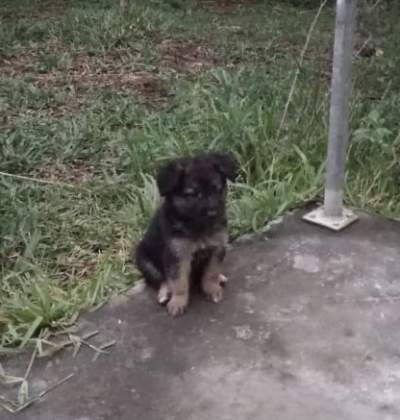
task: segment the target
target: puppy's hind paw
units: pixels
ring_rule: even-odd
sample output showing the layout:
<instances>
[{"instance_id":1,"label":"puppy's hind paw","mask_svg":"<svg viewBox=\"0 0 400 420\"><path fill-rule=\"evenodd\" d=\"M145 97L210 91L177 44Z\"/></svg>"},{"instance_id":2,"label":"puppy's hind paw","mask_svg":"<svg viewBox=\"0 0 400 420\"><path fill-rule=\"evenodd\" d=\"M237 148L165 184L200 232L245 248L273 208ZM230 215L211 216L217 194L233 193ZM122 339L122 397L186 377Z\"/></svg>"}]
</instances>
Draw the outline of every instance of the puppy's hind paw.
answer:
<instances>
[{"instance_id":1,"label":"puppy's hind paw","mask_svg":"<svg viewBox=\"0 0 400 420\"><path fill-rule=\"evenodd\" d=\"M221 286L218 288L216 288L212 294L213 295L210 295L211 298L214 303L219 303L223 298L223 290Z\"/></svg>"},{"instance_id":2,"label":"puppy's hind paw","mask_svg":"<svg viewBox=\"0 0 400 420\"><path fill-rule=\"evenodd\" d=\"M215 303L219 303L223 298L223 287L218 283L214 282L212 283L206 283L203 287L204 292L209 299L213 302Z\"/></svg>"}]
</instances>

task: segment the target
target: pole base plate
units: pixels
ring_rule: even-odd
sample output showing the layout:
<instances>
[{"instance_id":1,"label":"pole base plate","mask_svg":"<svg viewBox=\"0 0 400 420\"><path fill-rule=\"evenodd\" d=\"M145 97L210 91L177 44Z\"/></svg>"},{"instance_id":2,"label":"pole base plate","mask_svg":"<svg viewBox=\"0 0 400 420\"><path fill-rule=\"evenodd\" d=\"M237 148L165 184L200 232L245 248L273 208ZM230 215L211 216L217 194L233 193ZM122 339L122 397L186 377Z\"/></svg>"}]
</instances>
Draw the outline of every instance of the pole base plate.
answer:
<instances>
[{"instance_id":1,"label":"pole base plate","mask_svg":"<svg viewBox=\"0 0 400 420\"><path fill-rule=\"evenodd\" d=\"M325 227L335 231L340 231L348 226L357 220L358 220L358 216L352 211L343 207L342 217L329 217L325 215L324 207L322 206L310 212L303 216L303 220Z\"/></svg>"}]
</instances>

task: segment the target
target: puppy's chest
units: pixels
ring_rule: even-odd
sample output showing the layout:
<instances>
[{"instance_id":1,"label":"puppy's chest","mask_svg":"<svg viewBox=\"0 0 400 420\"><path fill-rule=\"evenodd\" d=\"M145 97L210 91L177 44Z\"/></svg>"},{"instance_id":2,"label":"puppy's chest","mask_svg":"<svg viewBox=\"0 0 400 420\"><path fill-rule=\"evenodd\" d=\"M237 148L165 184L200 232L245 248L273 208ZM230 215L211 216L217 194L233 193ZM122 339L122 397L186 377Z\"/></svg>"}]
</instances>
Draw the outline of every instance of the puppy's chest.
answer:
<instances>
[{"instance_id":1,"label":"puppy's chest","mask_svg":"<svg viewBox=\"0 0 400 420\"><path fill-rule=\"evenodd\" d=\"M225 247L227 243L228 239L228 235L226 231L222 231L211 235L202 237L195 240L186 238L184 239L173 239L173 247L177 252L180 256L188 255L186 256L192 255L197 252L206 250L211 249Z\"/></svg>"},{"instance_id":2,"label":"puppy's chest","mask_svg":"<svg viewBox=\"0 0 400 420\"><path fill-rule=\"evenodd\" d=\"M208 238L206 237L193 242L193 252L195 252L212 248L216 248L218 247L225 246L226 242L223 237L210 237Z\"/></svg>"}]
</instances>

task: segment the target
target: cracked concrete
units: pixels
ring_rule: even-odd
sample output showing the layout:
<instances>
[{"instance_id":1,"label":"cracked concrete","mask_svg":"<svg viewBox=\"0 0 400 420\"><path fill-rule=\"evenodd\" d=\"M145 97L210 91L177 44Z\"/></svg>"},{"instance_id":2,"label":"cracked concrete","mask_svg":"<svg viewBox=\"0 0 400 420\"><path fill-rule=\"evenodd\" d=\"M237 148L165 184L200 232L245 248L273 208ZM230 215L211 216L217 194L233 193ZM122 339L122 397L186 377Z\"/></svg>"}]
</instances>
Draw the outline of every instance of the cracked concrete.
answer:
<instances>
[{"instance_id":1,"label":"cracked concrete","mask_svg":"<svg viewBox=\"0 0 400 420\"><path fill-rule=\"evenodd\" d=\"M233 245L225 265L229 280L224 301L216 305L197 297L192 302L188 313L182 318L172 319L154 302L155 296L149 291L129 294L118 298L98 312L85 316L86 327L102 331L106 336L117 340L117 345L111 353L92 362L92 353L82 350L74 360L68 350L54 360L38 362L33 369L34 388L40 389L75 371L75 376L32 407L14 416L1 412L1 420L100 420L104 419L189 420L227 419L252 420L390 420L400 418L400 224L365 215L357 223L338 234L300 221L301 213L295 213L264 235ZM5 364L10 373L17 373L26 368L26 360L11 358Z\"/></svg>"}]
</instances>

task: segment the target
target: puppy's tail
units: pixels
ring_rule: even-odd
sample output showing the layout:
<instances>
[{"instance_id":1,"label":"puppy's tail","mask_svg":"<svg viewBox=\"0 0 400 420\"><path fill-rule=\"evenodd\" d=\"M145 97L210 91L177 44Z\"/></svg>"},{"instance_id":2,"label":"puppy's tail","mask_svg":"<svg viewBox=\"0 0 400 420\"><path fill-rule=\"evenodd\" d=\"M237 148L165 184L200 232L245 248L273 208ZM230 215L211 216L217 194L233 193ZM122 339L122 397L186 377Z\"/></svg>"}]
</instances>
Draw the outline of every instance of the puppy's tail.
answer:
<instances>
[{"instance_id":1,"label":"puppy's tail","mask_svg":"<svg viewBox=\"0 0 400 420\"><path fill-rule=\"evenodd\" d=\"M132 254L132 259L138 269L142 274L147 285L157 290L158 290L163 282L164 277L161 272L148 257L140 245Z\"/></svg>"}]
</instances>

